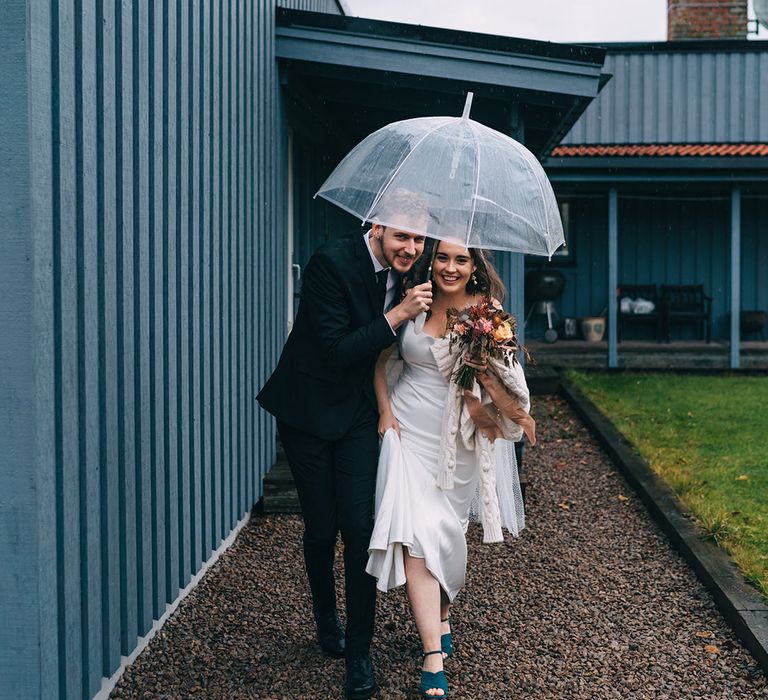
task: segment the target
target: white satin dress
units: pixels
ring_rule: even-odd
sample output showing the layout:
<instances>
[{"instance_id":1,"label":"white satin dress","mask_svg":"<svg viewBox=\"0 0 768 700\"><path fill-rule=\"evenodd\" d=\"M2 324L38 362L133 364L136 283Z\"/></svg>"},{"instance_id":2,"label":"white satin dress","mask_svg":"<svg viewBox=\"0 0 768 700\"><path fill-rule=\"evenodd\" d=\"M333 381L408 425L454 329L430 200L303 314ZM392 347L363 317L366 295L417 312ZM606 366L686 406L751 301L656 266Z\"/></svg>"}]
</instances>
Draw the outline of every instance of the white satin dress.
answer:
<instances>
[{"instance_id":1,"label":"white satin dress","mask_svg":"<svg viewBox=\"0 0 768 700\"><path fill-rule=\"evenodd\" d=\"M436 483L443 411L448 389L446 381L438 369L430 348L434 342L443 342L418 329L424 324L422 318L408 322L399 338L399 348L403 363L403 369L391 392L390 399L393 413L400 426L400 439L392 428L383 437L378 467L376 495L375 524L370 542L367 572L378 580L377 589L386 591L406 583L402 547L406 546L412 556L425 559L426 567L438 581L451 601L464 585L467 560L466 532L468 524L470 505L478 484L478 471L475 454L459 444L456 460L455 484L453 490L441 490Z\"/></svg>"}]
</instances>

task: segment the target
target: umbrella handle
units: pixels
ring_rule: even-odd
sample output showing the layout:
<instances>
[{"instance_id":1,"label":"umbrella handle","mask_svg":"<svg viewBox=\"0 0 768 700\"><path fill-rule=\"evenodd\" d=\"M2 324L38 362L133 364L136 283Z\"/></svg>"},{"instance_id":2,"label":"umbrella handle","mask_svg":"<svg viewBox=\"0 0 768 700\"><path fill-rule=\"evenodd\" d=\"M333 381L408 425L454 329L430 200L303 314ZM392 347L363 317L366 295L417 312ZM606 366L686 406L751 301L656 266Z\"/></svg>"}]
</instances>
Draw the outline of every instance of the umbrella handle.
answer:
<instances>
[{"instance_id":1,"label":"umbrella handle","mask_svg":"<svg viewBox=\"0 0 768 700\"><path fill-rule=\"evenodd\" d=\"M432 275L433 263L434 263L439 245L439 239L435 239L431 253L430 262L428 268L425 282L431 281Z\"/></svg>"}]
</instances>

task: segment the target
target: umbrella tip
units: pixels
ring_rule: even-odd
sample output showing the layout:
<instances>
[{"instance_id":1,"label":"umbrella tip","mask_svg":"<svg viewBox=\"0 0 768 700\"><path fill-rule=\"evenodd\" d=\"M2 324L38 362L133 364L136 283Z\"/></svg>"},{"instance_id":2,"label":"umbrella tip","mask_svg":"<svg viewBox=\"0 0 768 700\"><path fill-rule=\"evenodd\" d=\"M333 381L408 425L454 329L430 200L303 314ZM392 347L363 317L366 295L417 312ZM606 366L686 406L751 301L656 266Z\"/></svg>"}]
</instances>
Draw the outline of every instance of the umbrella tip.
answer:
<instances>
[{"instance_id":1,"label":"umbrella tip","mask_svg":"<svg viewBox=\"0 0 768 700\"><path fill-rule=\"evenodd\" d=\"M462 116L462 119L468 119L472 104L473 98L473 92L468 92L466 98L465 104Z\"/></svg>"}]
</instances>

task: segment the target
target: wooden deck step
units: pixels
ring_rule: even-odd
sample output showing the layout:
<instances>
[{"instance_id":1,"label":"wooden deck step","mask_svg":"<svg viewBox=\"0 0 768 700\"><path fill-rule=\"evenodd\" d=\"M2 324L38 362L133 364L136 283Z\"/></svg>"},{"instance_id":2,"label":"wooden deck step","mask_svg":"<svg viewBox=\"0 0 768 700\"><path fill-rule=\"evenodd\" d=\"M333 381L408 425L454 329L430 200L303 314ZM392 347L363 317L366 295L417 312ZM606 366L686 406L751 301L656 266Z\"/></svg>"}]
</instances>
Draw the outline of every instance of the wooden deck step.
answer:
<instances>
[{"instance_id":1,"label":"wooden deck step","mask_svg":"<svg viewBox=\"0 0 768 700\"><path fill-rule=\"evenodd\" d=\"M618 344L618 366L624 369L705 371L728 370L730 363L730 348L726 342L714 340L708 344L696 341L674 341L670 343L635 341L627 340ZM531 339L525 346L535 359L537 368L607 368L607 341L593 343L577 340L559 341L555 343L546 343ZM754 341L742 341L740 349L740 365L742 370L753 371L768 371L768 342ZM526 367L527 377L532 365Z\"/></svg>"},{"instance_id":2,"label":"wooden deck step","mask_svg":"<svg viewBox=\"0 0 768 700\"><path fill-rule=\"evenodd\" d=\"M296 487L283 448L278 439L276 460L272 468L263 478L263 497L262 504L264 513L301 513Z\"/></svg>"},{"instance_id":3,"label":"wooden deck step","mask_svg":"<svg viewBox=\"0 0 768 700\"><path fill-rule=\"evenodd\" d=\"M558 392L560 381L559 373L553 367L528 364L525 368L525 373L526 379L531 395L540 395L555 394Z\"/></svg>"}]
</instances>

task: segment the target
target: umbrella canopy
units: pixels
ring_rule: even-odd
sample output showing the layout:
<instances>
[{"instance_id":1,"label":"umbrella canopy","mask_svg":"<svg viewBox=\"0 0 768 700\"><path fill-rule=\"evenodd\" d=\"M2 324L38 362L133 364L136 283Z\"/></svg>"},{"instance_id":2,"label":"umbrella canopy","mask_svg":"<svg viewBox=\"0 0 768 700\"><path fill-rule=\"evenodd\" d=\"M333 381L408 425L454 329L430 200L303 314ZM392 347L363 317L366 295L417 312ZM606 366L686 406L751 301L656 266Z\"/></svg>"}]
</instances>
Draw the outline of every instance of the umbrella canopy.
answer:
<instances>
[{"instance_id":1,"label":"umbrella canopy","mask_svg":"<svg viewBox=\"0 0 768 700\"><path fill-rule=\"evenodd\" d=\"M462 117L427 117L394 122L368 136L345 157L321 187L317 194L361 219L437 238L460 240L467 246L550 256L564 241L562 226L554 193L541 165L532 153L514 139L468 118L472 97L469 93Z\"/></svg>"}]
</instances>

